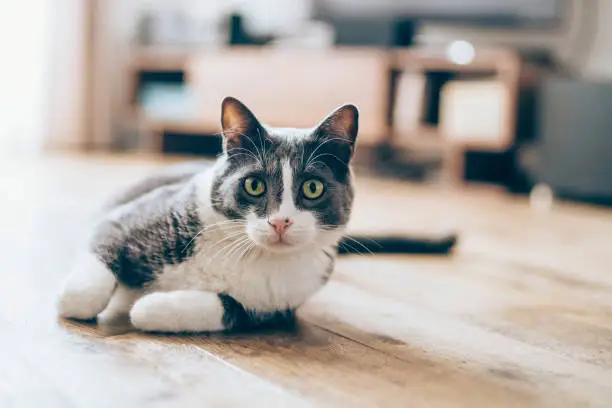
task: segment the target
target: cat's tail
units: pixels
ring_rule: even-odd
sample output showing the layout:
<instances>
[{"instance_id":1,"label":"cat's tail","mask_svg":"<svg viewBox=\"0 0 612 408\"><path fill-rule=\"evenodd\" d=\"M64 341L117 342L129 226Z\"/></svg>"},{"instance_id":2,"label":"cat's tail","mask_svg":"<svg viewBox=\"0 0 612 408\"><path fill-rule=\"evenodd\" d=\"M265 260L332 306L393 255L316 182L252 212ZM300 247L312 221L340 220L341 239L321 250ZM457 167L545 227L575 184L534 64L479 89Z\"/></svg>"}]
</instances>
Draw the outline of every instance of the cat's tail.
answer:
<instances>
[{"instance_id":1,"label":"cat's tail","mask_svg":"<svg viewBox=\"0 0 612 408\"><path fill-rule=\"evenodd\" d=\"M382 236L370 235L349 235L342 238L338 246L338 255L353 254L432 254L447 255L451 253L458 240L458 235L453 233L439 237L430 237L432 238L414 236L412 237L399 235L395 236L387 235Z\"/></svg>"}]
</instances>

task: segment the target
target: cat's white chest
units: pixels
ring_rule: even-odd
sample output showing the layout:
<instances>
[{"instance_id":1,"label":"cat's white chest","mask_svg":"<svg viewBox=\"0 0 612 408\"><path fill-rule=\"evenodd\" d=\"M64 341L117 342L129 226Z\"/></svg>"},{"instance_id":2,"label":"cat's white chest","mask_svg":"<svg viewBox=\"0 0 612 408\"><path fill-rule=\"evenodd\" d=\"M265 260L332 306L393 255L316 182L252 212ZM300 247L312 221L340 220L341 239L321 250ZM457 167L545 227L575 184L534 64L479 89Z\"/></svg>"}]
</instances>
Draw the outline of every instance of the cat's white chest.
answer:
<instances>
[{"instance_id":1,"label":"cat's white chest","mask_svg":"<svg viewBox=\"0 0 612 408\"><path fill-rule=\"evenodd\" d=\"M224 293L233 297L247 308L263 312L288 309L298 307L323 286L332 266L330 258L319 248L292 254L255 253L250 256L240 258L220 252L209 244L201 247L193 257L182 264L166 266L155 282L155 290L165 291L190 289Z\"/></svg>"},{"instance_id":2,"label":"cat's white chest","mask_svg":"<svg viewBox=\"0 0 612 408\"><path fill-rule=\"evenodd\" d=\"M228 280L228 293L242 303L246 307L264 311L271 311L295 308L302 304L319 289L324 285L332 262L320 249L284 257L272 256L263 256L255 262L245 263L241 270L231 273Z\"/></svg>"}]
</instances>

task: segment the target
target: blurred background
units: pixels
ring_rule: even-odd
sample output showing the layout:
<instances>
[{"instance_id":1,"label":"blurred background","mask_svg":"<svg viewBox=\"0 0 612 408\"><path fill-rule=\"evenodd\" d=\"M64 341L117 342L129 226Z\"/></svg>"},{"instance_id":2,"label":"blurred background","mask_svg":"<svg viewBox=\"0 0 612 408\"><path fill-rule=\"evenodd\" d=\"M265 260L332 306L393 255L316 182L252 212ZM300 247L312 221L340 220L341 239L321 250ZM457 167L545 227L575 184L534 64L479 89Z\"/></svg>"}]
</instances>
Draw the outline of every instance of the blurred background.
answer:
<instances>
[{"instance_id":1,"label":"blurred background","mask_svg":"<svg viewBox=\"0 0 612 408\"><path fill-rule=\"evenodd\" d=\"M358 167L377 174L422 182L481 183L497 186L510 193L528 193L536 184L548 185L558 195L577 200L612 203L612 115L607 114L612 103L612 2L601 0L212 0L205 1L187 0L25 0L0 3L0 41L4 62L0 68L0 152L8 156L46 154L50 152L129 152L143 154L213 157L220 151L219 130L220 102L227 94L241 99L266 123L278 126L312 126L338 105L348 102L359 105L361 116Z\"/></svg>"}]
</instances>

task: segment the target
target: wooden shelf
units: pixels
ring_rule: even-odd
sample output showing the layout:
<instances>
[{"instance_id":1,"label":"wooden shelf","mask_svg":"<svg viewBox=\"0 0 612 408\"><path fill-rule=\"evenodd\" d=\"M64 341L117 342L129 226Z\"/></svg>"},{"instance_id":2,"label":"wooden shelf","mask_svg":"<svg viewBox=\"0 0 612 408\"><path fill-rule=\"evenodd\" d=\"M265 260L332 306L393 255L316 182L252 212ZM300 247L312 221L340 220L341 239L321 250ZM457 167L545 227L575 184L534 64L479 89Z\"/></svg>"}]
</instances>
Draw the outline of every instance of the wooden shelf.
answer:
<instances>
[{"instance_id":1,"label":"wooden shelf","mask_svg":"<svg viewBox=\"0 0 612 408\"><path fill-rule=\"evenodd\" d=\"M170 47L156 46L154 47L138 47L133 53L129 63L129 69L135 71L184 71L187 67L191 56L198 51L194 48L182 47Z\"/></svg>"},{"instance_id":2,"label":"wooden shelf","mask_svg":"<svg viewBox=\"0 0 612 408\"><path fill-rule=\"evenodd\" d=\"M501 99L498 108L501 122L498 123L498 132L489 137L475 134L471 137L469 132L454 134L445 119L441 101L438 125L420 124L409 130L396 128L392 136L392 144L400 148L429 151L434 150L443 155L448 179L458 181L463 179L463 157L467 151L503 152L513 145L515 138L517 115L517 105L521 67L521 61L515 53L502 49L476 49L473 59L465 64L457 64L447 57L445 48L415 48L390 51L393 70L407 73L420 74L445 72L462 76L469 74L486 77L500 91ZM452 82L462 92L467 93L466 88L474 84L483 85L484 90L487 82L466 82L464 86L460 81ZM441 93L440 100L445 96Z\"/></svg>"},{"instance_id":3,"label":"wooden shelf","mask_svg":"<svg viewBox=\"0 0 612 408\"><path fill-rule=\"evenodd\" d=\"M416 129L408 131L398 132L394 132L394 145L400 147L419 150L442 150L443 146L446 142L441 136L437 130L436 127L427 125L421 125Z\"/></svg>"},{"instance_id":4,"label":"wooden shelf","mask_svg":"<svg viewBox=\"0 0 612 408\"><path fill-rule=\"evenodd\" d=\"M449 59L444 49L436 47L421 48L417 48L396 50L391 51L391 59L394 68L402 70L409 69L424 71L443 71L466 72L476 72L489 71L497 73L514 73L520 66L520 58L514 53L504 49L493 49L479 48L475 50L474 58L469 63L463 64L456 63Z\"/></svg>"}]
</instances>

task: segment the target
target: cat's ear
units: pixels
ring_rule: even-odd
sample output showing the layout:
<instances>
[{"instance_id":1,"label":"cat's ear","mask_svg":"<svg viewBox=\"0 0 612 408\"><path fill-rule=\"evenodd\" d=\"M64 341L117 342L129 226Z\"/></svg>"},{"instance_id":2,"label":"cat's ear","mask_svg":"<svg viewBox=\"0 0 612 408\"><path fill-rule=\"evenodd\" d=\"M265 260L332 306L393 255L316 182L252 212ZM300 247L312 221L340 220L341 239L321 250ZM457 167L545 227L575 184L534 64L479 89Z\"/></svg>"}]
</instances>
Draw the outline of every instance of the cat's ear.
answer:
<instances>
[{"instance_id":1,"label":"cat's ear","mask_svg":"<svg viewBox=\"0 0 612 408\"><path fill-rule=\"evenodd\" d=\"M315 134L318 139L328 144L336 145L340 148L344 147L348 154L347 161L353 155L358 131L358 127L359 113L357 107L351 104L347 104L338 108L328 115L315 130Z\"/></svg>"},{"instance_id":2,"label":"cat's ear","mask_svg":"<svg viewBox=\"0 0 612 408\"><path fill-rule=\"evenodd\" d=\"M221 119L223 139L223 147L225 151L245 145L245 139L252 140L261 137L264 131L261 125L253 113L240 101L232 97L225 97L222 103L222 108Z\"/></svg>"}]
</instances>

